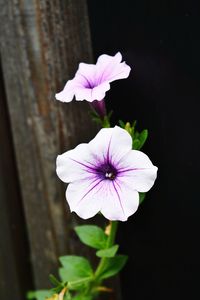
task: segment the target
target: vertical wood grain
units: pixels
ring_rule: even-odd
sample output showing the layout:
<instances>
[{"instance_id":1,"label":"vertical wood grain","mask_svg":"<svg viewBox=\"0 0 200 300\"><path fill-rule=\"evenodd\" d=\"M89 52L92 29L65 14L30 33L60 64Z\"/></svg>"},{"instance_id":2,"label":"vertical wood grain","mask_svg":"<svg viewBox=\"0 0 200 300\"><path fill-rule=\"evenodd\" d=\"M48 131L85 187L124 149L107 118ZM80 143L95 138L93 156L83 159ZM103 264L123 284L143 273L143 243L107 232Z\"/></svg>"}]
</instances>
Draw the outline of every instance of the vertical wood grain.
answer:
<instances>
[{"instance_id":1,"label":"vertical wood grain","mask_svg":"<svg viewBox=\"0 0 200 300\"><path fill-rule=\"evenodd\" d=\"M69 237L69 231L72 225L72 219L65 201L63 185L55 174L55 159L58 154L75 146L79 143L87 141L94 136L95 130L88 117L88 104L79 102L67 104L60 103L54 99L55 93L61 90L65 82L72 77L80 61L91 62L92 58L86 0L0 0L0 18L1 48L0 48L9 114L10 118L20 184L28 232L35 284L37 288L43 288L49 286L48 274L56 271L58 256L76 248L76 241Z\"/></svg>"},{"instance_id":2,"label":"vertical wood grain","mask_svg":"<svg viewBox=\"0 0 200 300\"><path fill-rule=\"evenodd\" d=\"M29 250L26 232L26 228L19 186L11 135L10 124L7 111L7 108L3 82L1 68L0 69L0 147L0 218L1 222L0 229L0 299L19 299L23 300L25 294L28 289L32 288L32 280L30 263Z\"/></svg>"}]
</instances>

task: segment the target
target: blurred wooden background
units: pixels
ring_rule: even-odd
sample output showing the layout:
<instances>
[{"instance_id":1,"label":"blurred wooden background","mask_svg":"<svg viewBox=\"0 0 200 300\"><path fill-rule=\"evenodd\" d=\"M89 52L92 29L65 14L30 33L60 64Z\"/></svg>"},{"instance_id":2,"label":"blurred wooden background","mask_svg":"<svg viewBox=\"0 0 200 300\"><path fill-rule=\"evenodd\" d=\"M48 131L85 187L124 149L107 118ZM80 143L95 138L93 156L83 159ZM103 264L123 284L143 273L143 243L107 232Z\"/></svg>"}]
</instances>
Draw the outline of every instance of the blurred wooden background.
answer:
<instances>
[{"instance_id":1,"label":"blurred wooden background","mask_svg":"<svg viewBox=\"0 0 200 300\"><path fill-rule=\"evenodd\" d=\"M58 256L74 252L79 249L80 245L70 231L76 221L69 213L64 197L64 186L57 177L55 171L55 160L57 155L94 136L96 129L88 117L88 103L71 103L66 105L55 100L54 94L63 88L65 82L73 76L80 61L92 62L92 54L86 0L68 0L64 1L54 0L0 0L0 50L1 60L0 83L0 138L1 142L0 151L0 217L1 221L0 232L0 299L19 300L25 299L25 293L28 289L49 287L48 273L55 273L58 263Z\"/></svg>"}]
</instances>

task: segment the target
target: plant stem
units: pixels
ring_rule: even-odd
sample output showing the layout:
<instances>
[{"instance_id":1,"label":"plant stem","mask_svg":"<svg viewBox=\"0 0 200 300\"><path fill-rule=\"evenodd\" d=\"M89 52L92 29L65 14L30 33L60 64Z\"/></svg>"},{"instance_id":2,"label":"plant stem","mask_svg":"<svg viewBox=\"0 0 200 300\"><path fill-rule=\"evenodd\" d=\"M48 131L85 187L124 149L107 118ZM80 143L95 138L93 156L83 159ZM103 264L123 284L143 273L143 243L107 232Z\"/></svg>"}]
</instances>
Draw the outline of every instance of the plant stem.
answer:
<instances>
[{"instance_id":1,"label":"plant stem","mask_svg":"<svg viewBox=\"0 0 200 300\"><path fill-rule=\"evenodd\" d=\"M111 221L110 223L111 227L110 229L110 233L108 237L106 248L109 248L114 244L117 231L118 221ZM99 276L101 273L106 263L108 258L102 257L97 267L95 274L96 281L98 281Z\"/></svg>"}]
</instances>

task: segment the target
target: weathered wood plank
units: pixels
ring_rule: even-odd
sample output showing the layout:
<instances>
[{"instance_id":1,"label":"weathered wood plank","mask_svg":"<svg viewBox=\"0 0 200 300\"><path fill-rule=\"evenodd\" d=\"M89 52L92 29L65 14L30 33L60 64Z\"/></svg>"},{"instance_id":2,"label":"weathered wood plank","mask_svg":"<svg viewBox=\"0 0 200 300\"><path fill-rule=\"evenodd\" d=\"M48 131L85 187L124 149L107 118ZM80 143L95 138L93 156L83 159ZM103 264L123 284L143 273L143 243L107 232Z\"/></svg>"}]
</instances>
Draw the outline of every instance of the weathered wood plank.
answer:
<instances>
[{"instance_id":1,"label":"weathered wood plank","mask_svg":"<svg viewBox=\"0 0 200 300\"><path fill-rule=\"evenodd\" d=\"M74 247L74 243L71 237L69 243L68 234L71 224L71 216L68 211L64 198L63 186L58 179L55 173L55 159L57 154L74 146L79 142L86 141L94 134L95 130L88 119L88 105L84 103L71 103L67 105L54 101L54 94L62 88L65 81L71 77L76 69L79 61L92 61L91 47L86 2L85 0L68 0L64 1L54 0L0 0L1 56L9 110L21 188L30 244L35 282L37 288L48 286L48 274L55 271L57 264L57 257Z\"/></svg>"},{"instance_id":2,"label":"weathered wood plank","mask_svg":"<svg viewBox=\"0 0 200 300\"><path fill-rule=\"evenodd\" d=\"M25 220L24 221L23 211L15 162L9 121L7 112L6 101L3 85L2 75L0 67L0 139L1 143L0 148L0 218L1 222L0 231L0 299L24 299L25 290L26 291L31 288L32 284L31 271L29 259L29 254L28 243L26 235Z\"/></svg>"}]
</instances>

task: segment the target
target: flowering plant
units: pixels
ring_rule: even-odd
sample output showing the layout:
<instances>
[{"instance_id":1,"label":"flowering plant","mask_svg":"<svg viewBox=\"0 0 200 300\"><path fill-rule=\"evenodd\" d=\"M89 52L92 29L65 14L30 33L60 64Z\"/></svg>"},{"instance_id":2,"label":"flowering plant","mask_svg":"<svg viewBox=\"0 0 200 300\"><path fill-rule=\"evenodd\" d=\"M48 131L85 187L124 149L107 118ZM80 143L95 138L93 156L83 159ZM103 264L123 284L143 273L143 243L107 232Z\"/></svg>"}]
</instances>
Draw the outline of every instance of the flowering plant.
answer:
<instances>
[{"instance_id":1,"label":"flowering plant","mask_svg":"<svg viewBox=\"0 0 200 300\"><path fill-rule=\"evenodd\" d=\"M47 291L37 291L29 294L29 299L35 298L39 300L47 299L52 300L91 300L97 298L101 292L111 292L110 288L104 285L104 280L117 274L123 267L127 260L127 256L117 254L119 246L115 242L118 221L126 221L128 217L135 213L145 196L154 183L157 175L157 168L152 163L146 154L140 151L146 140L148 133L146 129L141 132L136 131L136 122L130 123L119 122L118 126L111 127L110 120L111 114L107 113L104 99L112 81L128 77L131 69L125 62L121 62L122 57L119 52L115 56L101 55L98 59L96 64L90 64L80 63L74 78L68 81L62 91L56 95L56 99L65 102L70 102L74 98L79 101L86 100L90 102L93 119L103 127L89 143L83 143L57 157L56 166L57 175L63 182L68 183L66 194L66 199L69 205L71 212L75 212L80 218L87 219L99 213L109 220L108 225L104 228L94 225L83 225L75 227L75 232L83 243L90 247L96 249L96 254L101 260L94 271L91 264L85 257L70 255L60 257L61 267L59 271L60 280L51 275L50 278L55 287Z\"/></svg>"}]
</instances>

